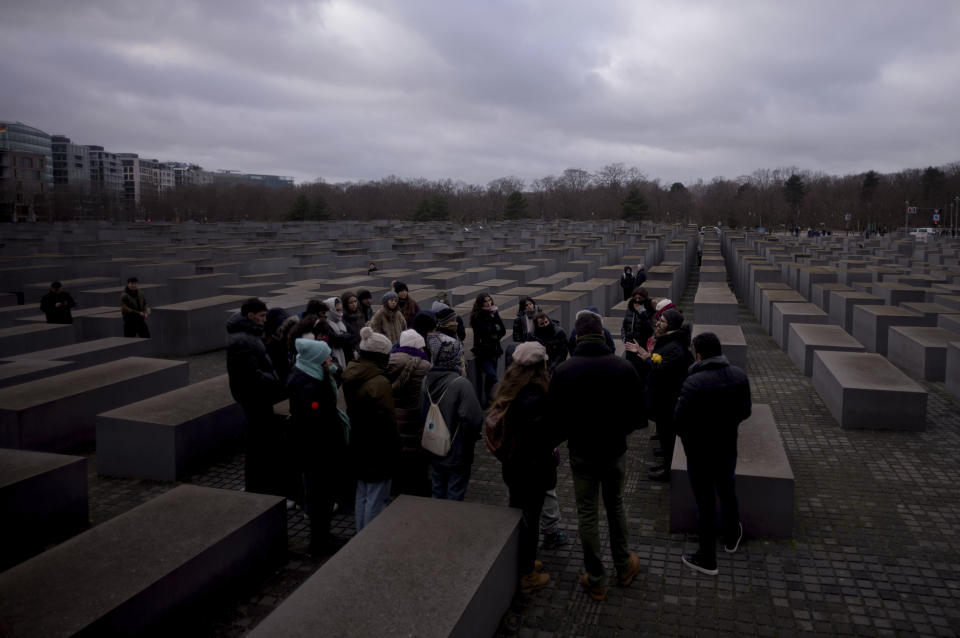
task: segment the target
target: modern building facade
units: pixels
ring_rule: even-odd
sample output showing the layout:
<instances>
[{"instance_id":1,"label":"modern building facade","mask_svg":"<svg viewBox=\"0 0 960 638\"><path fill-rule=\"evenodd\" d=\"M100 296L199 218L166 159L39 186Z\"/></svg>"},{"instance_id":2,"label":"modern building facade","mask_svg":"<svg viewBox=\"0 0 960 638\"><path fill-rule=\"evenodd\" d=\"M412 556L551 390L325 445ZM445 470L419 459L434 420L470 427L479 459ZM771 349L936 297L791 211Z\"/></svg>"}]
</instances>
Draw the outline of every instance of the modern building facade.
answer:
<instances>
[{"instance_id":1,"label":"modern building facade","mask_svg":"<svg viewBox=\"0 0 960 638\"><path fill-rule=\"evenodd\" d=\"M0 121L0 216L11 221L31 221L48 218L50 212L53 177L51 136L43 131L19 122Z\"/></svg>"},{"instance_id":2,"label":"modern building facade","mask_svg":"<svg viewBox=\"0 0 960 638\"><path fill-rule=\"evenodd\" d=\"M81 192L89 192L91 183L91 173L89 157L89 148L83 145L75 144L67 137L63 135L53 135L51 139L53 164L53 180L56 190L64 187Z\"/></svg>"}]
</instances>

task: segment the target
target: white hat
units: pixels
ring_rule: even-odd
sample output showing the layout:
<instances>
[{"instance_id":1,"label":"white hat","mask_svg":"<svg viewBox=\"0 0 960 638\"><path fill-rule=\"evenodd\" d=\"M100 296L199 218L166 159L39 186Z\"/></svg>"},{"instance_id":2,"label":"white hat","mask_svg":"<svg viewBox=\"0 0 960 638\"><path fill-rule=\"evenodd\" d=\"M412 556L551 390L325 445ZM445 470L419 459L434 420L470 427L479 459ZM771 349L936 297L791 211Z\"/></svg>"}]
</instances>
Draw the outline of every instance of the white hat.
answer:
<instances>
[{"instance_id":1,"label":"white hat","mask_svg":"<svg viewBox=\"0 0 960 638\"><path fill-rule=\"evenodd\" d=\"M359 345L359 350L367 352L386 354L389 355L392 345L388 337L382 334L374 332L370 327L366 326L361 329L361 341Z\"/></svg>"},{"instance_id":2,"label":"white hat","mask_svg":"<svg viewBox=\"0 0 960 638\"><path fill-rule=\"evenodd\" d=\"M545 361L549 358L543 345L536 341L522 342L514 349L513 358L514 362L524 366L531 366L539 364Z\"/></svg>"},{"instance_id":3,"label":"white hat","mask_svg":"<svg viewBox=\"0 0 960 638\"><path fill-rule=\"evenodd\" d=\"M401 333L399 340L399 347L408 347L422 349L425 347L425 340L415 329L407 329Z\"/></svg>"}]
</instances>

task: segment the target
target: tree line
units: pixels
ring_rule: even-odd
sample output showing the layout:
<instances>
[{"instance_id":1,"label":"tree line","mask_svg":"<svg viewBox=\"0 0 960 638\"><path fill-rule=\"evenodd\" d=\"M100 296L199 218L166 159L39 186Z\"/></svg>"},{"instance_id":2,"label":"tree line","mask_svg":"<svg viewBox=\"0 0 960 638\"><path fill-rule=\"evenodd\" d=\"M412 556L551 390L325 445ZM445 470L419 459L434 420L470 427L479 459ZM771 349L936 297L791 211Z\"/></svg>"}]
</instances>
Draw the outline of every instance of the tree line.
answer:
<instances>
[{"instance_id":1,"label":"tree line","mask_svg":"<svg viewBox=\"0 0 960 638\"><path fill-rule=\"evenodd\" d=\"M514 176L505 176L481 185L451 180L403 179L393 175L378 180L332 183L319 180L289 188L275 189L251 184L215 184L181 187L163 194L145 193L137 207L100 197L64 192L55 194L54 209L57 218L151 219L158 221L234 221L238 220L301 221L390 219L423 221L444 220L468 223L508 219L572 219L613 218L734 227L765 227L773 231L786 227L845 229L903 225L906 205L918 207L919 213L909 221L912 226L931 226L934 209L942 209L941 224L946 224L960 190L960 161L943 166L883 173L871 170L860 174L837 176L792 167L764 169L733 179L720 177L692 183L665 182L619 163L606 165L594 173L576 167L529 182Z\"/></svg>"}]
</instances>

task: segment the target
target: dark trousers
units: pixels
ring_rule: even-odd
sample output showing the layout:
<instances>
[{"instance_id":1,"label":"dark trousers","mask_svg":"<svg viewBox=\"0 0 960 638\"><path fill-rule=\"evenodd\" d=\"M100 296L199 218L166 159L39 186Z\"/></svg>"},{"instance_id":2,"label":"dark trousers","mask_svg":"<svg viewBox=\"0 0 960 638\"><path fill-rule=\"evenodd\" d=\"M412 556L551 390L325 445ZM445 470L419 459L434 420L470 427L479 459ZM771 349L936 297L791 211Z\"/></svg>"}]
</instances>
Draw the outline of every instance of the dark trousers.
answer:
<instances>
[{"instance_id":1,"label":"dark trousers","mask_svg":"<svg viewBox=\"0 0 960 638\"><path fill-rule=\"evenodd\" d=\"M497 370L498 359L493 359L475 358L478 393L478 398L482 407L487 408L491 402L494 387L498 383Z\"/></svg>"},{"instance_id":2,"label":"dark trousers","mask_svg":"<svg viewBox=\"0 0 960 638\"><path fill-rule=\"evenodd\" d=\"M540 519L545 497L545 491L530 490L518 485L508 486L509 492L509 506L522 510L522 516L519 537L519 571L521 576L529 574L534 570L540 531Z\"/></svg>"},{"instance_id":3,"label":"dark trousers","mask_svg":"<svg viewBox=\"0 0 960 638\"><path fill-rule=\"evenodd\" d=\"M339 466L337 459L327 459L326 462L308 466L301 475L303 496L310 525L310 547L320 547L328 540L334 503L337 497L338 481L337 473L330 470Z\"/></svg>"},{"instance_id":4,"label":"dark trousers","mask_svg":"<svg viewBox=\"0 0 960 638\"><path fill-rule=\"evenodd\" d=\"M676 440L676 433L672 419L667 420L660 420L656 421L656 425L657 433L660 437L660 441L664 459L663 464L668 474L672 467L672 461Z\"/></svg>"},{"instance_id":5,"label":"dark trousers","mask_svg":"<svg viewBox=\"0 0 960 638\"><path fill-rule=\"evenodd\" d=\"M733 542L739 534L739 513L738 502L735 490L735 472L737 459L736 434L732 439L706 445L695 441L685 442L684 446L687 453L688 474L698 511L699 553L709 565L715 564L717 535L716 524L716 503L719 498L722 521L723 538Z\"/></svg>"},{"instance_id":6,"label":"dark trousers","mask_svg":"<svg viewBox=\"0 0 960 638\"><path fill-rule=\"evenodd\" d=\"M150 333L146 322L144 318L137 314L131 314L123 317L123 336L130 338L134 337L145 338L150 338Z\"/></svg>"},{"instance_id":7,"label":"dark trousers","mask_svg":"<svg viewBox=\"0 0 960 638\"><path fill-rule=\"evenodd\" d=\"M414 452L404 451L399 458L399 462L392 481L392 488L393 494L406 494L425 497L430 497L432 490L429 458L422 452Z\"/></svg>"}]
</instances>

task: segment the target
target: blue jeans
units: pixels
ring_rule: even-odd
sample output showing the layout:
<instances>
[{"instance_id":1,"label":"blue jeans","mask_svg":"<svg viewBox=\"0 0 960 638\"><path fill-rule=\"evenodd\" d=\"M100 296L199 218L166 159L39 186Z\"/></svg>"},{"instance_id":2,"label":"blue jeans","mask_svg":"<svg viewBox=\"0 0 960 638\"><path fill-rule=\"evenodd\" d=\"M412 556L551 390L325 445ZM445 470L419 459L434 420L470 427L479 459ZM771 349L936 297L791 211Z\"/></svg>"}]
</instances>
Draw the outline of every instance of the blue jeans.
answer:
<instances>
[{"instance_id":1,"label":"blue jeans","mask_svg":"<svg viewBox=\"0 0 960 638\"><path fill-rule=\"evenodd\" d=\"M497 369L498 359L485 359L477 358L475 361L477 376L478 397L483 408L488 407L491 402L494 387L498 384Z\"/></svg>"},{"instance_id":2,"label":"blue jeans","mask_svg":"<svg viewBox=\"0 0 960 638\"><path fill-rule=\"evenodd\" d=\"M460 501L464 500L465 494L471 473L471 466L459 467L453 467L431 464L432 498Z\"/></svg>"},{"instance_id":3,"label":"blue jeans","mask_svg":"<svg viewBox=\"0 0 960 638\"><path fill-rule=\"evenodd\" d=\"M381 512L385 509L390 495L391 479L377 482L366 482L358 480L357 484L355 506L355 513L356 529L358 533L367 525Z\"/></svg>"}]
</instances>

